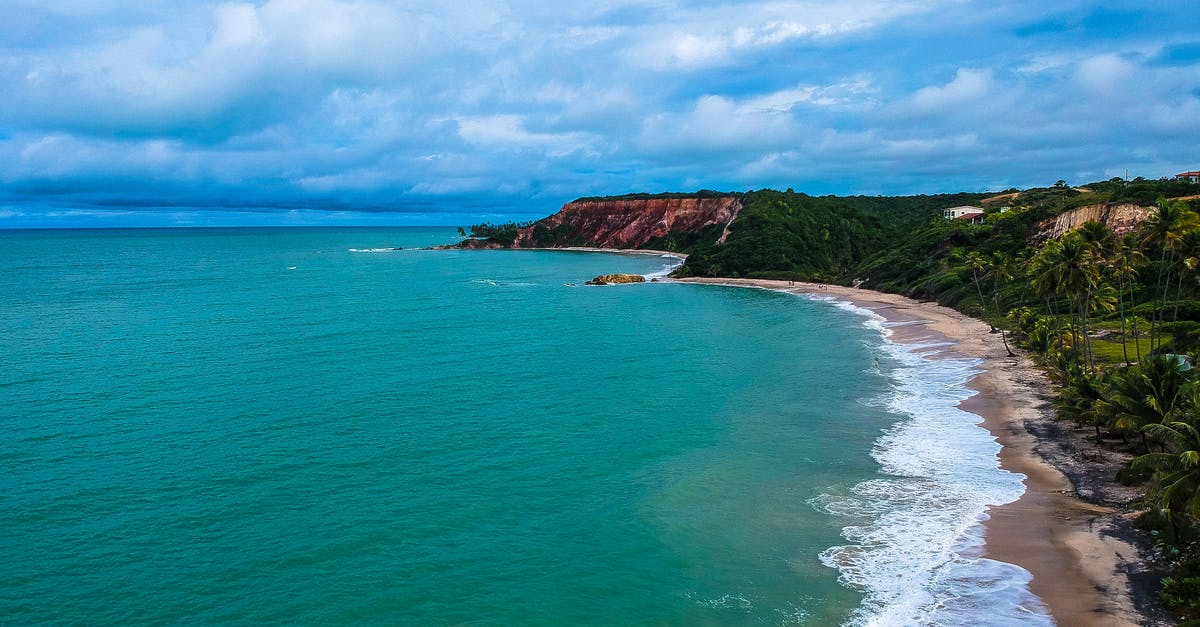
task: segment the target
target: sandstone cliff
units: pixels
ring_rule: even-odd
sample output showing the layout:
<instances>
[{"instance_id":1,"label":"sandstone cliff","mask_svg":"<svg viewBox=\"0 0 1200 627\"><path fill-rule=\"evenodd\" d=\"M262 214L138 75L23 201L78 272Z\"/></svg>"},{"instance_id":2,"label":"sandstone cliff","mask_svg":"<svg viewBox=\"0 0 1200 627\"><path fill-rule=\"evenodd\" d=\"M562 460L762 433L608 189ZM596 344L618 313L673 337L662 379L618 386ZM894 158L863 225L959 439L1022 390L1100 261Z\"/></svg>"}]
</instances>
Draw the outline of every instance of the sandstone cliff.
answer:
<instances>
[{"instance_id":1,"label":"sandstone cliff","mask_svg":"<svg viewBox=\"0 0 1200 627\"><path fill-rule=\"evenodd\" d=\"M1041 221L1036 225L1037 231L1032 239L1037 242L1059 237L1071 230L1079 227L1088 221L1097 221L1107 225L1119 238L1135 230L1137 226L1150 215L1151 209L1128 203L1105 203L1086 206L1067 211L1053 218Z\"/></svg>"},{"instance_id":2,"label":"sandstone cliff","mask_svg":"<svg viewBox=\"0 0 1200 627\"><path fill-rule=\"evenodd\" d=\"M697 231L718 224L727 226L736 218L742 207L741 200L732 196L715 197L618 199L587 200L568 203L556 214L520 230L512 247L521 248L572 245L581 245L609 248L639 248L654 239L673 233ZM553 241L547 242L547 234L553 234Z\"/></svg>"}]
</instances>

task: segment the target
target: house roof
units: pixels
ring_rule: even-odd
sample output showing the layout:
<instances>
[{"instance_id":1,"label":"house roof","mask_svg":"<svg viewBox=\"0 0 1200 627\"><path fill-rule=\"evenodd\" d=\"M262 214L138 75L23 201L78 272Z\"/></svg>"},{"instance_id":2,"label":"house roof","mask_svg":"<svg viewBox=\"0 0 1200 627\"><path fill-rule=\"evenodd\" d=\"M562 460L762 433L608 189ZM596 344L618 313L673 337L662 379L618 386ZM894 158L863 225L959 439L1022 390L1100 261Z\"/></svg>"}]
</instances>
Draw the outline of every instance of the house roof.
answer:
<instances>
[{"instance_id":1,"label":"house roof","mask_svg":"<svg viewBox=\"0 0 1200 627\"><path fill-rule=\"evenodd\" d=\"M1193 177L1200 177L1200 171L1190 171L1181 173L1175 175L1176 178Z\"/></svg>"},{"instance_id":2,"label":"house roof","mask_svg":"<svg viewBox=\"0 0 1200 627\"><path fill-rule=\"evenodd\" d=\"M972 219L986 215L984 212L974 212L972 213L968 213L958 216L955 218L960 220L965 219Z\"/></svg>"}]
</instances>

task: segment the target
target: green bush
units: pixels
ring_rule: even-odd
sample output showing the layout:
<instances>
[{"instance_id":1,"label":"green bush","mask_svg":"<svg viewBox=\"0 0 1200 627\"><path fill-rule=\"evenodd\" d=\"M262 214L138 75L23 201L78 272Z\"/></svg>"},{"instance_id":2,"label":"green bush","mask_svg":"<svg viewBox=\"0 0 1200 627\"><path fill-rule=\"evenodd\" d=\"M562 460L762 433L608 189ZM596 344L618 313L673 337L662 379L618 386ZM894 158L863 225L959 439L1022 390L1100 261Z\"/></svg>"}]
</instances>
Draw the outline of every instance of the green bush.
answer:
<instances>
[{"instance_id":1,"label":"green bush","mask_svg":"<svg viewBox=\"0 0 1200 627\"><path fill-rule=\"evenodd\" d=\"M1163 578L1160 599L1165 607L1181 614L1192 616L1200 614L1200 561L1194 559L1184 564L1174 576Z\"/></svg>"}]
</instances>

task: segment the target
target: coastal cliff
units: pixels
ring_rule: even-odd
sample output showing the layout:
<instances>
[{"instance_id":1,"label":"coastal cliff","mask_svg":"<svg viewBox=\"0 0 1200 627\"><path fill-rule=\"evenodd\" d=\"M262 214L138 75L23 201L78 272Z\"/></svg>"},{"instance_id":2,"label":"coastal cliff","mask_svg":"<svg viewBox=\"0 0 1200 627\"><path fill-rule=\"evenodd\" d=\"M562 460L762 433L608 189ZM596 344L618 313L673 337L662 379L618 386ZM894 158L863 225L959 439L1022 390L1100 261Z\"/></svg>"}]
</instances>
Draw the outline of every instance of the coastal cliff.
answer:
<instances>
[{"instance_id":1,"label":"coastal cliff","mask_svg":"<svg viewBox=\"0 0 1200 627\"><path fill-rule=\"evenodd\" d=\"M557 213L518 230L512 248L560 247L581 245L608 248L640 248L655 240L666 238L675 233L694 233L720 224L724 230L712 243L721 243L728 232L728 226L740 213L743 204L737 196L685 197L578 200L565 204Z\"/></svg>"},{"instance_id":2,"label":"coastal cliff","mask_svg":"<svg viewBox=\"0 0 1200 627\"><path fill-rule=\"evenodd\" d=\"M1049 239L1057 238L1089 221L1099 222L1110 228L1115 236L1121 237L1134 231L1151 213L1151 209L1132 203L1102 203L1080 207L1066 211L1056 216L1037 223L1035 235L1031 238L1035 242L1043 242Z\"/></svg>"}]
</instances>

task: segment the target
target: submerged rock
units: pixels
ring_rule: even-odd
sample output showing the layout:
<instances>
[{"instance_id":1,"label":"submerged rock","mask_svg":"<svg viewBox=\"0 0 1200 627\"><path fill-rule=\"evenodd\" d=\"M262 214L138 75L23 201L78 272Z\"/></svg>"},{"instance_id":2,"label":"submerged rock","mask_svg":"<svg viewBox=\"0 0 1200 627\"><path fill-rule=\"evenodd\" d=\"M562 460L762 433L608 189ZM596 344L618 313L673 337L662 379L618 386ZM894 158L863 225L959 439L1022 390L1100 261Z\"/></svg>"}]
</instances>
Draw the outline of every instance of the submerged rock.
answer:
<instances>
[{"instance_id":1,"label":"submerged rock","mask_svg":"<svg viewBox=\"0 0 1200 627\"><path fill-rule=\"evenodd\" d=\"M637 283L645 282L645 276L634 274L607 274L597 276L591 280L587 281L585 285L603 285L614 284Z\"/></svg>"}]
</instances>

